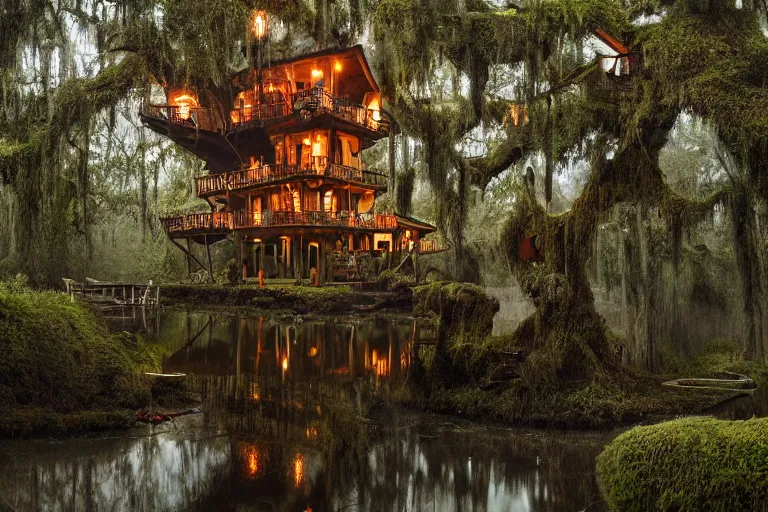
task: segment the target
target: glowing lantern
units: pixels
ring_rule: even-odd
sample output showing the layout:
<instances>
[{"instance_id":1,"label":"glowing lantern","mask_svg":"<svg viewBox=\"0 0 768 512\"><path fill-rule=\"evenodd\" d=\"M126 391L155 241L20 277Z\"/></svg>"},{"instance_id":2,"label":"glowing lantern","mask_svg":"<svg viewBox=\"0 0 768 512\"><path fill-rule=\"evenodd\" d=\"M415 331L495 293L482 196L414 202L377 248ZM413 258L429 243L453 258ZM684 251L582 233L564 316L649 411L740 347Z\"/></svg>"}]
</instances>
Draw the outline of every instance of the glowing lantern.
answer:
<instances>
[{"instance_id":1,"label":"glowing lantern","mask_svg":"<svg viewBox=\"0 0 768 512\"><path fill-rule=\"evenodd\" d=\"M319 69L312 69L311 71L311 75L313 79L318 80L322 77L323 73L323 71Z\"/></svg>"},{"instance_id":2,"label":"glowing lantern","mask_svg":"<svg viewBox=\"0 0 768 512\"><path fill-rule=\"evenodd\" d=\"M258 11L254 13L252 27L253 35L259 40L263 39L267 36L268 32L268 20L267 15L265 11Z\"/></svg>"},{"instance_id":3,"label":"glowing lantern","mask_svg":"<svg viewBox=\"0 0 768 512\"><path fill-rule=\"evenodd\" d=\"M342 64L338 61L336 61L334 67L335 71L337 72L341 72L342 70Z\"/></svg>"},{"instance_id":4,"label":"glowing lantern","mask_svg":"<svg viewBox=\"0 0 768 512\"><path fill-rule=\"evenodd\" d=\"M178 95L173 97L171 101L171 104L179 108L179 117L184 120L189 119L191 112L191 107L198 107L198 102L196 97L190 94L186 93L182 93Z\"/></svg>"},{"instance_id":5,"label":"glowing lantern","mask_svg":"<svg viewBox=\"0 0 768 512\"><path fill-rule=\"evenodd\" d=\"M308 352L308 356L310 357L314 357L317 355L318 351L317 347L311 347Z\"/></svg>"},{"instance_id":6,"label":"glowing lantern","mask_svg":"<svg viewBox=\"0 0 768 512\"><path fill-rule=\"evenodd\" d=\"M311 146L311 139L307 137L303 139L303 144L307 146Z\"/></svg>"},{"instance_id":7,"label":"glowing lantern","mask_svg":"<svg viewBox=\"0 0 768 512\"><path fill-rule=\"evenodd\" d=\"M284 357L282 361L282 369L285 371L287 371L288 367L288 359Z\"/></svg>"},{"instance_id":8,"label":"glowing lantern","mask_svg":"<svg viewBox=\"0 0 768 512\"><path fill-rule=\"evenodd\" d=\"M370 103L368 107L368 109L372 111L372 116L373 120L378 121L381 119L380 114L380 109L379 100L375 97Z\"/></svg>"}]
</instances>

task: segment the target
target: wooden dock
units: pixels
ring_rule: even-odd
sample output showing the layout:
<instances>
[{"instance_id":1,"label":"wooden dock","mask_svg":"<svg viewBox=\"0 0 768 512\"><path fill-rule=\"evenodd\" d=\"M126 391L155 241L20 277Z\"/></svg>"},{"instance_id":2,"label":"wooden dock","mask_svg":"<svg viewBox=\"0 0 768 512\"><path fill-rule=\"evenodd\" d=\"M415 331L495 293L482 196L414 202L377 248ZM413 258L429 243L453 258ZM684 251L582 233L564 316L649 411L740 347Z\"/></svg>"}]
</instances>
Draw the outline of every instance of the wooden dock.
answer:
<instances>
[{"instance_id":1,"label":"wooden dock","mask_svg":"<svg viewBox=\"0 0 768 512\"><path fill-rule=\"evenodd\" d=\"M99 281L89 279L85 282L79 283L71 279L63 279L67 290L66 292L74 302L76 298L95 305L100 309L105 311L129 308L156 309L160 303L160 286L150 282L145 284Z\"/></svg>"}]
</instances>

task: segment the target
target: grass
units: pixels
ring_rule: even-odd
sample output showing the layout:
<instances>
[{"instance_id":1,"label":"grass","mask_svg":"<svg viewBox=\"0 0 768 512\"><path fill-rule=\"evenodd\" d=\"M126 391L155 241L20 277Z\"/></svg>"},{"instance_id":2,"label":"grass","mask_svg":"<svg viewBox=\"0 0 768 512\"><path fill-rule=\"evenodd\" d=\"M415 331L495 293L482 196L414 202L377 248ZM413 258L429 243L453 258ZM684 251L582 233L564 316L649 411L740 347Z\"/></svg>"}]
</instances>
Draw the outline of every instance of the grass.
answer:
<instances>
[{"instance_id":1,"label":"grass","mask_svg":"<svg viewBox=\"0 0 768 512\"><path fill-rule=\"evenodd\" d=\"M68 430L84 430L93 427L109 428L126 425L126 414L113 413L115 409L134 410L148 403L151 391L150 384L142 377L143 371L159 371L164 351L161 347L145 343L141 338L128 333L111 334L97 313L61 294L20 289L0 283L0 350L4 356L0 360L0 408L5 419L0 423L0 436L45 431L50 433Z\"/></svg>"},{"instance_id":2,"label":"grass","mask_svg":"<svg viewBox=\"0 0 768 512\"><path fill-rule=\"evenodd\" d=\"M768 503L768 418L755 419L744 421L724 421L707 418L687 418L649 426L637 427L621 435L611 442L597 458L597 475L602 492L612 509L631 512L651 510L660 511L752 511L765 510Z\"/></svg>"}]
</instances>

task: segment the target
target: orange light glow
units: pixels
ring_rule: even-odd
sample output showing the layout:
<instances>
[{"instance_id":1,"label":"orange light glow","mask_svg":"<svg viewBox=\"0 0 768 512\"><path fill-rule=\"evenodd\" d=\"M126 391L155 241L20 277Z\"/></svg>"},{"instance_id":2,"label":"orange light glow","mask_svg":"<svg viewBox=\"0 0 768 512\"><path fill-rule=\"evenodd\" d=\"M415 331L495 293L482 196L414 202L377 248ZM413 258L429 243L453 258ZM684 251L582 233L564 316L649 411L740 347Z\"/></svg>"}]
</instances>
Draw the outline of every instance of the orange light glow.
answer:
<instances>
[{"instance_id":1,"label":"orange light glow","mask_svg":"<svg viewBox=\"0 0 768 512\"><path fill-rule=\"evenodd\" d=\"M373 350L372 353L372 365L375 366L377 365L378 359L378 354L377 350Z\"/></svg>"},{"instance_id":2,"label":"orange light glow","mask_svg":"<svg viewBox=\"0 0 768 512\"><path fill-rule=\"evenodd\" d=\"M263 11L258 11L254 14L252 30L257 39L263 39L267 34L267 14Z\"/></svg>"},{"instance_id":3,"label":"orange light glow","mask_svg":"<svg viewBox=\"0 0 768 512\"><path fill-rule=\"evenodd\" d=\"M287 371L288 367L288 359L284 357L282 361L282 369L285 371Z\"/></svg>"},{"instance_id":4,"label":"orange light glow","mask_svg":"<svg viewBox=\"0 0 768 512\"><path fill-rule=\"evenodd\" d=\"M372 116L373 120L378 121L381 119L380 114L380 106L378 98L374 98L367 107L372 111Z\"/></svg>"},{"instance_id":5,"label":"orange light glow","mask_svg":"<svg viewBox=\"0 0 768 512\"><path fill-rule=\"evenodd\" d=\"M311 146L311 139L307 137L303 139L303 144L307 146Z\"/></svg>"},{"instance_id":6,"label":"orange light glow","mask_svg":"<svg viewBox=\"0 0 768 512\"><path fill-rule=\"evenodd\" d=\"M185 120L190 117L191 109L193 107L198 107L198 102L195 96L188 93L183 93L172 98L171 103L175 106L179 106L179 117Z\"/></svg>"},{"instance_id":7,"label":"orange light glow","mask_svg":"<svg viewBox=\"0 0 768 512\"><path fill-rule=\"evenodd\" d=\"M294 460L294 481L296 488L301 487L304 481L304 459L301 454L297 454Z\"/></svg>"},{"instance_id":8,"label":"orange light glow","mask_svg":"<svg viewBox=\"0 0 768 512\"><path fill-rule=\"evenodd\" d=\"M342 70L342 64L338 61L336 61L334 67L335 71L337 72L341 72Z\"/></svg>"},{"instance_id":9,"label":"orange light glow","mask_svg":"<svg viewBox=\"0 0 768 512\"><path fill-rule=\"evenodd\" d=\"M272 83L269 83L267 86L267 92L269 93L273 93L274 91L274 87Z\"/></svg>"},{"instance_id":10,"label":"orange light glow","mask_svg":"<svg viewBox=\"0 0 768 512\"><path fill-rule=\"evenodd\" d=\"M243 455L245 474L248 479L255 479L259 471L259 455L258 448L254 445L245 445L240 449L242 457Z\"/></svg>"},{"instance_id":11,"label":"orange light glow","mask_svg":"<svg viewBox=\"0 0 768 512\"><path fill-rule=\"evenodd\" d=\"M311 71L311 75L313 79L318 79L323 75L323 71L319 69L312 69Z\"/></svg>"},{"instance_id":12,"label":"orange light glow","mask_svg":"<svg viewBox=\"0 0 768 512\"><path fill-rule=\"evenodd\" d=\"M317 347L311 347L308 351L308 357L314 357L317 355L318 351Z\"/></svg>"},{"instance_id":13,"label":"orange light glow","mask_svg":"<svg viewBox=\"0 0 768 512\"><path fill-rule=\"evenodd\" d=\"M317 430L315 427L311 427L306 429L306 438L311 440L317 438Z\"/></svg>"}]
</instances>

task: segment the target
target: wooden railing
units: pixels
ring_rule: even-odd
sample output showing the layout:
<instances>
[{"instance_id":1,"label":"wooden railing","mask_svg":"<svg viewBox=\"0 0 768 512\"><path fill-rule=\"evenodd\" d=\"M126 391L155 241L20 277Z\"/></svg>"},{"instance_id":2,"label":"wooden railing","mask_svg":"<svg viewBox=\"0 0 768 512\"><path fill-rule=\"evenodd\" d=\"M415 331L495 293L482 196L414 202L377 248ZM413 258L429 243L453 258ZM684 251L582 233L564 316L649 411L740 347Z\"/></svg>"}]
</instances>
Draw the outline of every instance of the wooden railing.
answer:
<instances>
[{"instance_id":1,"label":"wooden railing","mask_svg":"<svg viewBox=\"0 0 768 512\"><path fill-rule=\"evenodd\" d=\"M272 103L274 104L265 103L246 107L244 106L231 111L231 119L233 127L236 128L248 124L255 120L271 119L285 116L293 112L288 103Z\"/></svg>"},{"instance_id":2,"label":"wooden railing","mask_svg":"<svg viewBox=\"0 0 768 512\"><path fill-rule=\"evenodd\" d=\"M244 210L234 212L234 228L266 227L283 226L332 226L371 229L393 229L397 227L397 218L393 215L369 214L360 214L350 211L340 211L336 212L324 211L304 211L300 212L286 211L265 211L259 214L249 213Z\"/></svg>"},{"instance_id":3,"label":"wooden railing","mask_svg":"<svg viewBox=\"0 0 768 512\"><path fill-rule=\"evenodd\" d=\"M254 121L282 117L291 114L295 111L305 110L314 113L330 113L338 117L384 134L389 133L389 120L382 111L365 108L367 107L352 102L347 99L332 95L320 86L311 89L298 92L292 96L292 107L289 103L261 104L249 107L241 107L231 111L232 129L237 129Z\"/></svg>"},{"instance_id":4,"label":"wooden railing","mask_svg":"<svg viewBox=\"0 0 768 512\"><path fill-rule=\"evenodd\" d=\"M168 233L190 231L224 231L231 230L233 224L231 212L206 212L204 213L196 213L162 219L165 228Z\"/></svg>"},{"instance_id":5,"label":"wooden railing","mask_svg":"<svg viewBox=\"0 0 768 512\"><path fill-rule=\"evenodd\" d=\"M312 167L301 168L294 165L277 164L264 166L254 169L244 169L216 175L208 175L195 178L197 196L214 193L221 193L227 190L236 190L293 177L316 177L324 174L324 170L319 170Z\"/></svg>"},{"instance_id":6,"label":"wooden railing","mask_svg":"<svg viewBox=\"0 0 768 512\"><path fill-rule=\"evenodd\" d=\"M223 132L239 129L257 120L273 119L289 115L298 110L305 110L314 114L327 113L383 134L388 134L390 126L388 117L379 110L366 108L347 99L332 95L323 88L317 87L296 93L292 98L292 104L287 103L259 104L230 110L230 120L225 120L212 109L203 107L188 107L189 114L182 115L182 107L178 106L143 104L142 114L156 119L165 120L171 124L216 132Z\"/></svg>"},{"instance_id":7,"label":"wooden railing","mask_svg":"<svg viewBox=\"0 0 768 512\"><path fill-rule=\"evenodd\" d=\"M142 114L149 117L166 121L171 124L215 132L221 132L225 131L226 127L225 123L211 109L199 107L189 107L189 116L182 116L181 107L177 106L167 106L144 104L142 107Z\"/></svg>"},{"instance_id":8,"label":"wooden railing","mask_svg":"<svg viewBox=\"0 0 768 512\"><path fill-rule=\"evenodd\" d=\"M379 110L369 109L362 105L354 103L347 99L332 95L323 88L316 87L309 90L300 92L294 95L294 110L305 109L317 112L327 112L346 120L363 126L371 130L380 132L385 134L389 132L389 122L384 113Z\"/></svg>"},{"instance_id":9,"label":"wooden railing","mask_svg":"<svg viewBox=\"0 0 768 512\"><path fill-rule=\"evenodd\" d=\"M227 190L237 190L293 177L304 177L309 178L321 176L326 176L353 182L379 186L386 186L387 176L380 173L362 170L339 164L332 164L326 169L319 169L312 167L301 168L293 165L278 164L264 166L254 169L246 169L220 174L211 174L195 178L196 192L198 196L225 192Z\"/></svg>"},{"instance_id":10,"label":"wooden railing","mask_svg":"<svg viewBox=\"0 0 768 512\"><path fill-rule=\"evenodd\" d=\"M419 242L419 254L425 254L441 252L447 250L440 241L436 240L431 240L421 239Z\"/></svg>"}]
</instances>

